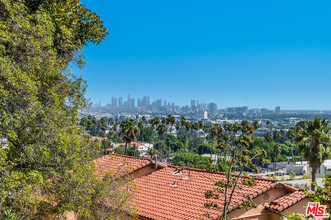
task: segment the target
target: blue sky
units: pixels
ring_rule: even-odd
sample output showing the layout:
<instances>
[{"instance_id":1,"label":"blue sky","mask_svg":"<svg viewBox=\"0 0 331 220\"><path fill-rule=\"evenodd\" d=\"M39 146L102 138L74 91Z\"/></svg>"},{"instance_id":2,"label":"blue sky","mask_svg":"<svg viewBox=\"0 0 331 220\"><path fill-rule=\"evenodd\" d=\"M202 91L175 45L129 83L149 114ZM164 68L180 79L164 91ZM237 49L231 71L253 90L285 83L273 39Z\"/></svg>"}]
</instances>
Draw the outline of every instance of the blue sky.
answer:
<instances>
[{"instance_id":1,"label":"blue sky","mask_svg":"<svg viewBox=\"0 0 331 220\"><path fill-rule=\"evenodd\" d=\"M331 7L331 1L258 1L250 0L218 1L170 0L165 1L139 0L116 0L81 0L87 7L100 15L109 31L107 38L100 45L88 45L84 50L87 64L84 70L75 70L76 75L81 75L89 83L86 96L95 102L100 101L104 104L110 102L112 96L122 96L125 101L128 93L135 99L148 94L152 100L159 98L169 100L181 105L189 104L191 99L197 99L201 102L217 102L219 109L231 106L241 106L274 108L279 105L283 109L331 109L331 89L331 15L329 11Z\"/></svg>"}]
</instances>

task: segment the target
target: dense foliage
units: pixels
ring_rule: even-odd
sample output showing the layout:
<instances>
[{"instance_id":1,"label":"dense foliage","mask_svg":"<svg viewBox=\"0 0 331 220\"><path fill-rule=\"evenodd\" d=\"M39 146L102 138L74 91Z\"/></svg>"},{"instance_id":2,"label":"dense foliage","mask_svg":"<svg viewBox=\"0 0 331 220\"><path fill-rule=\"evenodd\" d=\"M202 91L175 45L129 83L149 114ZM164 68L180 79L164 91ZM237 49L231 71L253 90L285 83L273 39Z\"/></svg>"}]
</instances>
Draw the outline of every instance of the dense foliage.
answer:
<instances>
[{"instance_id":1,"label":"dense foliage","mask_svg":"<svg viewBox=\"0 0 331 220\"><path fill-rule=\"evenodd\" d=\"M113 181L117 178L115 174L107 174L107 178L102 181L100 177L94 175L94 166L90 163L99 153L100 146L88 140L84 139L81 130L77 127L78 119L78 111L87 106L84 96L85 83L82 79L77 77L68 70L68 65L76 63L81 67L84 63L82 59L81 49L89 42L100 43L107 33L98 15L86 8L77 0L65 0L61 1L47 0L0 0L0 133L1 137L8 139L8 147L0 149L0 219L39 219L46 216L60 216L67 212L74 211L77 217L93 219L110 218L114 217L114 208L122 208L126 203L127 197L118 188L122 183ZM114 198L118 203L108 200Z\"/></svg>"}]
</instances>

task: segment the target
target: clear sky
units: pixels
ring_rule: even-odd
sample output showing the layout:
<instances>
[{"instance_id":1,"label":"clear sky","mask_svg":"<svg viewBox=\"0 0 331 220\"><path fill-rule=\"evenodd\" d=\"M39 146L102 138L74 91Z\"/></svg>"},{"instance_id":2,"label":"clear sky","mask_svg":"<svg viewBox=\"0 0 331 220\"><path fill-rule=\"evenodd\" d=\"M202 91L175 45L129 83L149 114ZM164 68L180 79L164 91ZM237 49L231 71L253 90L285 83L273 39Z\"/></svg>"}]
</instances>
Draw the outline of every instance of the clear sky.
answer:
<instances>
[{"instance_id":1,"label":"clear sky","mask_svg":"<svg viewBox=\"0 0 331 220\"><path fill-rule=\"evenodd\" d=\"M88 86L86 96L95 102L100 101L104 104L109 103L112 96L121 96L126 100L129 92L134 99L148 94L151 100L162 98L182 105L189 104L191 99L197 99L201 102L216 102L219 108L233 106L266 107L271 109L279 105L283 109L331 109L331 1L291 1L217 0L213 1L175 0L81 0L87 7L100 15L109 31L107 38L99 45L89 45L84 49L87 64L84 70L74 72L87 80Z\"/></svg>"}]
</instances>

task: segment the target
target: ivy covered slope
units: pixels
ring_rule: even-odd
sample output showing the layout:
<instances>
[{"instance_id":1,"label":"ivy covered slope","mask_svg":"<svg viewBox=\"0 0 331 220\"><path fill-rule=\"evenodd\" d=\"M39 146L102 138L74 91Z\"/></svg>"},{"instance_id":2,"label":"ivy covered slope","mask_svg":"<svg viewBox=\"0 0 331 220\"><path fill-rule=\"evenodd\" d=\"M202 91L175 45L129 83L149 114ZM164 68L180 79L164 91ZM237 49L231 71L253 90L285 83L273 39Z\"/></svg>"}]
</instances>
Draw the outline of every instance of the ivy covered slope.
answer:
<instances>
[{"instance_id":1,"label":"ivy covered slope","mask_svg":"<svg viewBox=\"0 0 331 220\"><path fill-rule=\"evenodd\" d=\"M26 219L39 218L43 216L60 216L67 211L73 211L82 218L112 218L113 212L100 204L108 202L112 195L120 206L125 205L127 197L117 192L111 182L112 177L102 182L99 177L92 175L94 171L89 162L98 154L98 146L91 146L82 138L81 133L77 126L78 121L77 116L79 110L87 105L84 95L85 87L85 82L80 78L75 77L68 69L68 64L77 63L81 68L83 64L81 50L86 43L99 43L107 36L107 31L98 15L86 8L77 0L0 0L0 138L7 138L9 142L6 148L0 147L0 219Z\"/></svg>"}]
</instances>

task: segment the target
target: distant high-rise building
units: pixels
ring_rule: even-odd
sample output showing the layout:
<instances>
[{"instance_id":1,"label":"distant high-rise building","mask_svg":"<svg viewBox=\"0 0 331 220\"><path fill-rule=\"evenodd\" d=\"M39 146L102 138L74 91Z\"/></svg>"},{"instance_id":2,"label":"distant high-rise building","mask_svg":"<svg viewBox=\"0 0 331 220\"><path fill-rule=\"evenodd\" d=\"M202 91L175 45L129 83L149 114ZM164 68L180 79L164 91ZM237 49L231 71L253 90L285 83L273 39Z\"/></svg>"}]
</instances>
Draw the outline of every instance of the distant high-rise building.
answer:
<instances>
[{"instance_id":1,"label":"distant high-rise building","mask_svg":"<svg viewBox=\"0 0 331 220\"><path fill-rule=\"evenodd\" d=\"M130 109L134 109L135 107L135 99L131 98L130 101Z\"/></svg>"},{"instance_id":2,"label":"distant high-rise building","mask_svg":"<svg viewBox=\"0 0 331 220\"><path fill-rule=\"evenodd\" d=\"M262 108L261 111L262 114L267 114L268 113L268 109L264 108Z\"/></svg>"},{"instance_id":3,"label":"distant high-rise building","mask_svg":"<svg viewBox=\"0 0 331 220\"><path fill-rule=\"evenodd\" d=\"M128 94L127 107L129 109L131 109L131 105L132 103L130 93Z\"/></svg>"},{"instance_id":4,"label":"distant high-rise building","mask_svg":"<svg viewBox=\"0 0 331 220\"><path fill-rule=\"evenodd\" d=\"M145 96L144 96L141 101L141 107L145 107L149 106L149 102L148 104L149 101L149 98Z\"/></svg>"},{"instance_id":5,"label":"distant high-rise building","mask_svg":"<svg viewBox=\"0 0 331 220\"><path fill-rule=\"evenodd\" d=\"M191 100L191 108L196 106L196 100Z\"/></svg>"},{"instance_id":6,"label":"distant high-rise building","mask_svg":"<svg viewBox=\"0 0 331 220\"><path fill-rule=\"evenodd\" d=\"M217 104L215 103L210 103L209 105L209 109L208 109L210 113L216 113L217 111Z\"/></svg>"},{"instance_id":7,"label":"distant high-rise building","mask_svg":"<svg viewBox=\"0 0 331 220\"><path fill-rule=\"evenodd\" d=\"M122 97L119 97L118 107L119 106L121 108L123 104L122 99Z\"/></svg>"},{"instance_id":8,"label":"distant high-rise building","mask_svg":"<svg viewBox=\"0 0 331 220\"><path fill-rule=\"evenodd\" d=\"M138 108L142 107L141 104L141 99L138 98L137 102L137 106Z\"/></svg>"},{"instance_id":9,"label":"distant high-rise building","mask_svg":"<svg viewBox=\"0 0 331 220\"><path fill-rule=\"evenodd\" d=\"M276 114L280 114L281 112L280 106L276 106L278 107L275 107L275 112Z\"/></svg>"},{"instance_id":10,"label":"distant high-rise building","mask_svg":"<svg viewBox=\"0 0 331 220\"><path fill-rule=\"evenodd\" d=\"M112 100L111 105L112 109L116 109L117 107L117 97L112 97Z\"/></svg>"},{"instance_id":11,"label":"distant high-rise building","mask_svg":"<svg viewBox=\"0 0 331 220\"><path fill-rule=\"evenodd\" d=\"M164 106L168 105L167 104L167 101L165 99L164 101Z\"/></svg>"}]
</instances>

